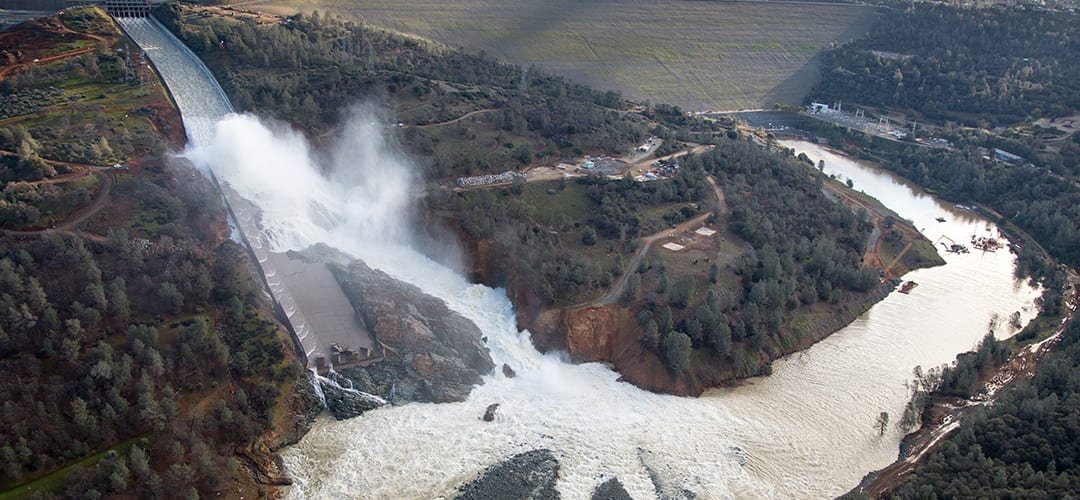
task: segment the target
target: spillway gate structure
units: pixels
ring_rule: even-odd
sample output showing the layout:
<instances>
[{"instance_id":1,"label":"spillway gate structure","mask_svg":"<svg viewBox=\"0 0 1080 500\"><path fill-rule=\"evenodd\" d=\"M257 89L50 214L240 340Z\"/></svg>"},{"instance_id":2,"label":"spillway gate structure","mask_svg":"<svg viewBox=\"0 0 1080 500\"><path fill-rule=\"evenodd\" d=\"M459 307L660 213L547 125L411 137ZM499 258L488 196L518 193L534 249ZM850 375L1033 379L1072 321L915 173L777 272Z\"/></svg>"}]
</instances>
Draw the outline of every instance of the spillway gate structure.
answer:
<instances>
[{"instance_id":1,"label":"spillway gate structure","mask_svg":"<svg viewBox=\"0 0 1080 500\"><path fill-rule=\"evenodd\" d=\"M121 18L131 18L148 17L151 15L150 10L150 2L147 0L104 0L103 4L108 14L114 17Z\"/></svg>"}]
</instances>

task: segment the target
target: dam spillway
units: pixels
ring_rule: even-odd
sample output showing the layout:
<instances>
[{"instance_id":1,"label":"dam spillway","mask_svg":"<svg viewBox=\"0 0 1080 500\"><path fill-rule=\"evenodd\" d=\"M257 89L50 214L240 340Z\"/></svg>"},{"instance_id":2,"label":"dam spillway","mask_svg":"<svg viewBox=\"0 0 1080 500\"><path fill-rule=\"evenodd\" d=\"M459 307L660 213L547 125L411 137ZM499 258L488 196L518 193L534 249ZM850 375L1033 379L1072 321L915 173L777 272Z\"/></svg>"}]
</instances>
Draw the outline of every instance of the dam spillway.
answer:
<instances>
[{"instance_id":1,"label":"dam spillway","mask_svg":"<svg viewBox=\"0 0 1080 500\"><path fill-rule=\"evenodd\" d=\"M256 206L244 198L226 183L219 182L214 172L205 172L220 189L231 220L249 254L256 264L278 312L293 336L304 364L326 370L333 361L338 365L359 362L376 355L378 346L370 332L356 315L343 291L324 263L309 263L273 250L272 243L261 224L262 215ZM189 144L203 147L213 140L216 124L235 111L221 87L201 59L153 17L133 16L114 17L119 26L145 52L164 82L181 115Z\"/></svg>"},{"instance_id":2,"label":"dam spillway","mask_svg":"<svg viewBox=\"0 0 1080 500\"><path fill-rule=\"evenodd\" d=\"M148 17L150 14L150 5L149 0L104 0L104 6L108 14L117 18L140 17Z\"/></svg>"}]
</instances>

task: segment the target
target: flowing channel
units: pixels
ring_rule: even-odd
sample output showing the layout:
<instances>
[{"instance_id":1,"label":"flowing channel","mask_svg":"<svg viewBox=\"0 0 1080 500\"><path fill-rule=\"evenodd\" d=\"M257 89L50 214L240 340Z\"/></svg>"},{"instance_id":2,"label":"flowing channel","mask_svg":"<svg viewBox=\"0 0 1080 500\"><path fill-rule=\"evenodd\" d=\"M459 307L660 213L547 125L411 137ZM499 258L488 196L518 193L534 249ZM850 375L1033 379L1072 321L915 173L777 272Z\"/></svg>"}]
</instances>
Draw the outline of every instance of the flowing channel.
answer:
<instances>
[{"instance_id":1,"label":"flowing channel","mask_svg":"<svg viewBox=\"0 0 1080 500\"><path fill-rule=\"evenodd\" d=\"M882 410L899 417L909 395L906 385L915 366L931 367L952 361L957 353L970 349L988 331L992 320L1019 311L1025 324L1034 314L1036 291L1013 277L1014 258L1006 251L992 253L946 254L946 266L913 272L904 277L921 283L910 295L894 293L845 328L807 350L777 362L772 376L756 379L739 388L711 391L696 400L650 394L616 381L618 375L598 364L573 366L535 352L524 333L515 331L512 309L502 293L449 276L423 287L475 321L492 341L497 363L508 362L523 376L512 380L494 374L462 404L405 406L378 410L351 421L322 420L300 444L286 452L287 464L300 481L291 494L327 498L370 492L373 497L419 498L448 493L486 466L516 452L542 447L554 450L562 463L559 488L567 498L584 498L607 477L618 477L636 499L656 496L647 468L662 480L707 497L816 498L834 496L854 487L862 476L895 460L902 433L894 428L879 437L872 424ZM979 217L937 201L884 172L804 143L788 143L816 159L825 159L827 172L846 178L914 221L932 241L947 237L963 242L973 234L998 235L995 227ZM495 423L478 421L487 403L501 403ZM999 324L996 335L1010 337L1016 330ZM384 269L397 269L397 263L383 263Z\"/></svg>"},{"instance_id":2,"label":"flowing channel","mask_svg":"<svg viewBox=\"0 0 1080 500\"><path fill-rule=\"evenodd\" d=\"M634 498L652 498L659 489L687 490L706 498L741 497L812 498L834 496L853 487L865 473L895 460L901 432L892 428L882 437L874 429L874 419L882 410L898 416L908 396L905 384L916 364L926 367L948 362L959 352L971 348L987 330L992 318L1021 311L1024 323L1034 315L1035 290L1013 278L1014 259L1009 253L946 255L946 266L918 271L906 277L921 284L911 295L892 294L848 326L808 350L776 362L773 376L752 380L739 388L711 391L696 399L655 395L618 381L618 374L601 364L567 364L557 355L537 353L525 332L516 330L513 309L503 291L467 282L461 275L392 240L364 234L371 224L356 222L385 199L365 195L359 180L328 179L303 144L284 150L299 137L268 129L253 118L228 115L228 103L206 106L225 98L208 72L191 70L192 56L153 21L128 19L121 24L150 55L180 107L192 142L192 156L261 209L263 227L273 233L274 251L324 242L366 260L369 264L446 301L449 307L475 322L487 338L496 364L509 363L519 375L513 379L494 372L463 403L386 406L345 422L323 417L300 443L283 451L287 467L297 482L287 491L293 498L428 498L448 495L487 466L516 453L538 448L551 449L561 463L558 488L566 498L588 498L597 484L617 476ZM943 234L958 241L996 229L983 219L955 210L911 189L884 173L805 144L791 144L825 159L827 167L915 222L933 242ZM479 419L489 403L501 404L494 422ZM360 131L366 141L382 144L377 127ZM261 168L252 170L237 164L258 157ZM393 154L376 146L365 150L380 155ZM409 168L396 156L385 160ZM999 336L1013 333L1001 326Z\"/></svg>"}]
</instances>

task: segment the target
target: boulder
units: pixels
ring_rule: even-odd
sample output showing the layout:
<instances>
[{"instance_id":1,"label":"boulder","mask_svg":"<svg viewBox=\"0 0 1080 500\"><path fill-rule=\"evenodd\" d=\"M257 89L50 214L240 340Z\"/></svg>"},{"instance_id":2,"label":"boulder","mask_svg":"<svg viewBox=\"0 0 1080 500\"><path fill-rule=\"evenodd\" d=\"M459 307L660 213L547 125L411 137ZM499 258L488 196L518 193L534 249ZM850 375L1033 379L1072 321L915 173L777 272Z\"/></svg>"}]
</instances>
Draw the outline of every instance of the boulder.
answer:
<instances>
[{"instance_id":1,"label":"boulder","mask_svg":"<svg viewBox=\"0 0 1080 500\"><path fill-rule=\"evenodd\" d=\"M621 483L617 478L612 477L603 483L597 486L592 495L590 500L631 500L632 498Z\"/></svg>"},{"instance_id":2,"label":"boulder","mask_svg":"<svg viewBox=\"0 0 1080 500\"><path fill-rule=\"evenodd\" d=\"M386 404L385 400L355 389L346 388L328 379L321 379L320 384L326 399L327 409L339 420L351 418Z\"/></svg>"},{"instance_id":3,"label":"boulder","mask_svg":"<svg viewBox=\"0 0 1080 500\"><path fill-rule=\"evenodd\" d=\"M559 471L559 463L555 456L548 449L538 449L515 455L485 469L478 478L465 484L459 488L457 498L473 500L498 500L510 498L519 499L556 499L561 497L555 487Z\"/></svg>"},{"instance_id":4,"label":"boulder","mask_svg":"<svg viewBox=\"0 0 1080 500\"><path fill-rule=\"evenodd\" d=\"M284 462L281 456L271 450L264 440L259 439L253 442L236 448L237 455L259 484L275 486L286 486L294 483L285 469Z\"/></svg>"},{"instance_id":5,"label":"boulder","mask_svg":"<svg viewBox=\"0 0 1080 500\"><path fill-rule=\"evenodd\" d=\"M494 420L496 412L500 404L496 403L493 403L487 407L485 413L482 418L483 422L484 421L490 422Z\"/></svg>"}]
</instances>

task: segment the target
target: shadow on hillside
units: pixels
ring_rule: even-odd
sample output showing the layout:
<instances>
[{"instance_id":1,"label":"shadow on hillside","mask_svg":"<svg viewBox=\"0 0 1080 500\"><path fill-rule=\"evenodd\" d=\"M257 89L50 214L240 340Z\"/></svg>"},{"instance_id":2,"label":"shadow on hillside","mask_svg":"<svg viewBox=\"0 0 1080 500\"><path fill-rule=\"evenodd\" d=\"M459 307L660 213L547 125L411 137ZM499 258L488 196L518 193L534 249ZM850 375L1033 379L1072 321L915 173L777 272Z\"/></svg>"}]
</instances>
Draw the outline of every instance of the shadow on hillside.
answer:
<instances>
[{"instance_id":1,"label":"shadow on hillside","mask_svg":"<svg viewBox=\"0 0 1080 500\"><path fill-rule=\"evenodd\" d=\"M786 79L768 91L758 104L763 109L773 109L776 104L799 106L811 89L820 79L820 53L802 66Z\"/></svg>"}]
</instances>

